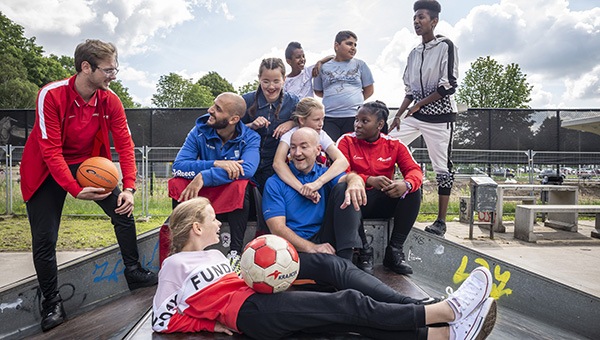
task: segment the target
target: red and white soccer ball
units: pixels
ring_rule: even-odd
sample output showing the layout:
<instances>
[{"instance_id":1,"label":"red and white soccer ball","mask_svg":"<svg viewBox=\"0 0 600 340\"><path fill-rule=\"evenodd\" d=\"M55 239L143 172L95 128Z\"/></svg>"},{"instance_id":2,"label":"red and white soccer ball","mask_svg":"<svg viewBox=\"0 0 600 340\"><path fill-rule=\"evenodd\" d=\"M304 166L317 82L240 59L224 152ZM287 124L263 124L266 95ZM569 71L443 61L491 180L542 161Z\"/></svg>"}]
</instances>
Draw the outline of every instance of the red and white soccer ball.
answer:
<instances>
[{"instance_id":1,"label":"red and white soccer ball","mask_svg":"<svg viewBox=\"0 0 600 340\"><path fill-rule=\"evenodd\" d=\"M242 255L240 264L242 276L247 285L259 293L275 293L285 291L291 285L298 275L299 267L299 259L298 254L293 245L283 238L270 234L266 234L258 237L248 243Z\"/></svg>"}]
</instances>

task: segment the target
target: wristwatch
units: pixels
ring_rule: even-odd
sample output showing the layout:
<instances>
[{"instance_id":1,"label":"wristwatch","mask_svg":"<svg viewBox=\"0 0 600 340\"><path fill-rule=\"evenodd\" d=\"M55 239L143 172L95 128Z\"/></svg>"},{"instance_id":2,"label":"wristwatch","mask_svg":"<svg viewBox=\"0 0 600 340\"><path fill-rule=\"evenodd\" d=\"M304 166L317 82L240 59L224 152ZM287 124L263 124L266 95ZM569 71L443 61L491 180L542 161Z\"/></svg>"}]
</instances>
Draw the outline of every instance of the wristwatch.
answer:
<instances>
[{"instance_id":1,"label":"wristwatch","mask_svg":"<svg viewBox=\"0 0 600 340\"><path fill-rule=\"evenodd\" d=\"M407 194L411 192L412 188L412 184L409 182L405 180L406 181L404 181L407 188L407 189L400 198L403 199L405 198Z\"/></svg>"},{"instance_id":2,"label":"wristwatch","mask_svg":"<svg viewBox=\"0 0 600 340\"><path fill-rule=\"evenodd\" d=\"M132 193L133 194L135 194L136 190L137 189L131 188L125 188L124 191L128 191Z\"/></svg>"}]
</instances>

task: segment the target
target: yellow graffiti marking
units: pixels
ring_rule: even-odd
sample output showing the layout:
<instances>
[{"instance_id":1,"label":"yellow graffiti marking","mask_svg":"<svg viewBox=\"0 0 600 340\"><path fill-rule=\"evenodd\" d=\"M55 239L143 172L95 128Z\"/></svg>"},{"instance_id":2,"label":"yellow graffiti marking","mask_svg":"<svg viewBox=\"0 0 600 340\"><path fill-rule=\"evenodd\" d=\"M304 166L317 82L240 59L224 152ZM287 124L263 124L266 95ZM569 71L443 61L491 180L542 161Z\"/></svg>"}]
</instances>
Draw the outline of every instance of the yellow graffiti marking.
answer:
<instances>
[{"instance_id":1,"label":"yellow graffiti marking","mask_svg":"<svg viewBox=\"0 0 600 340\"><path fill-rule=\"evenodd\" d=\"M497 286L496 283L493 284L492 289L490 296L497 300L504 295L508 295L512 294L512 289L508 288L505 288L507 282L509 281L511 274L508 270L502 273L501 272L500 266L497 265L494 269L494 277L499 283Z\"/></svg>"},{"instance_id":2,"label":"yellow graffiti marking","mask_svg":"<svg viewBox=\"0 0 600 340\"><path fill-rule=\"evenodd\" d=\"M461 263L459 267L456 271L453 277L453 282L456 284L463 282L469 275L469 273L465 273L466 267L468 262L468 258L467 256L463 256Z\"/></svg>"},{"instance_id":3,"label":"yellow graffiti marking","mask_svg":"<svg viewBox=\"0 0 600 340\"><path fill-rule=\"evenodd\" d=\"M508 295L512 294L512 289L506 288L506 284L507 284L510 278L511 274L508 270L501 273L501 267L498 265L496 265L493 270L493 274L494 278L499 283L492 283L492 289L490 295L492 298L497 299L504 295ZM461 263L455 272L453 276L453 281L456 285L462 282L471 274L465 272L469 260L466 255L461 258ZM491 268L488 263L485 259L481 258L476 258L474 262L489 269Z\"/></svg>"}]
</instances>

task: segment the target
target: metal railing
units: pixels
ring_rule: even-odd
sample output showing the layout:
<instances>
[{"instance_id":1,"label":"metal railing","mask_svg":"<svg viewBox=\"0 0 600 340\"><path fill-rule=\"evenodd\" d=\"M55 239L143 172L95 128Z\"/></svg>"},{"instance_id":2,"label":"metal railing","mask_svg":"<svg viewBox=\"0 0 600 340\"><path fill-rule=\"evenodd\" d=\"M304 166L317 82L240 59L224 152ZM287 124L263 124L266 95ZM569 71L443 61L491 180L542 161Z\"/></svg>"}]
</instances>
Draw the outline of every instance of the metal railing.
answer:
<instances>
[{"instance_id":1,"label":"metal railing","mask_svg":"<svg viewBox=\"0 0 600 340\"><path fill-rule=\"evenodd\" d=\"M523 151L503 150L454 149L452 154L452 158L457 175L488 175L506 177L509 173L525 178L530 184L539 180L538 172L544 168L561 169L568 166L576 169L600 165L600 152L556 152L527 150ZM141 209L136 211L137 217L149 217L155 214L151 209L151 200L164 198L168 196L166 182L171 176L172 162L179 151L179 147L156 147L143 146L134 148L138 169L137 184ZM19 168L24 146L5 145L0 147L5 155L1 161L3 168L0 174L4 173L4 183L0 182L0 191L4 191L4 201L0 203L0 213L21 215L25 214L24 207L15 208L15 201L22 198L18 187L20 183ZM426 148L412 148L414 159L426 169L431 166ZM592 179L600 179L600 174L593 174ZM113 159L118 161L118 155L113 151Z\"/></svg>"}]
</instances>

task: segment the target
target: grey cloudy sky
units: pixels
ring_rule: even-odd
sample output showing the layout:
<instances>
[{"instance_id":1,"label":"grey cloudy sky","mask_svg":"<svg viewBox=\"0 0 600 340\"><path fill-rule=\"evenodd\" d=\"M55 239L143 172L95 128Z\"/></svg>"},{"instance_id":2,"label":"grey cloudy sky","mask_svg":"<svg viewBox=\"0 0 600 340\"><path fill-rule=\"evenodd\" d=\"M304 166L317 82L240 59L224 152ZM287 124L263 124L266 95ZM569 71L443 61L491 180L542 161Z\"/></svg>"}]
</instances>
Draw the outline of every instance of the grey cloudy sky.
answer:
<instances>
[{"instance_id":1,"label":"grey cloudy sky","mask_svg":"<svg viewBox=\"0 0 600 340\"><path fill-rule=\"evenodd\" d=\"M288 42L299 41L303 45L309 64L333 52L333 38L339 30L353 30L358 36L358 58L367 62L375 76L375 95L371 98L383 100L390 106L399 106L403 97L402 73L408 53L419 41L412 27L412 1L289 1L131 0L1 0L0 10L13 21L23 26L27 37L34 37L47 53L72 56L75 46L89 37L115 42L120 52L120 70L119 77L137 102L149 107L159 76L173 72L195 80L210 71L216 71L238 87L256 78L260 60L265 57L281 57ZM440 0L442 10L436 32L452 39L459 49L461 77L478 57L490 56L502 64L518 63L533 87L532 108L600 108L600 6L597 0L466 0L458 1Z\"/></svg>"}]
</instances>

